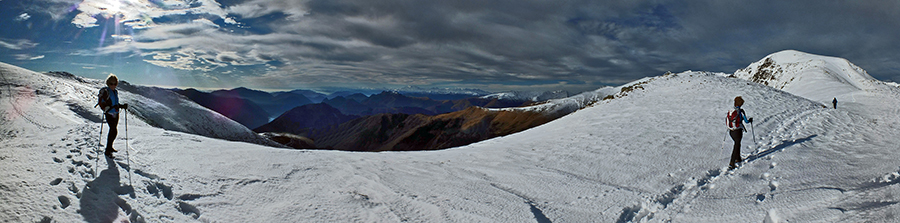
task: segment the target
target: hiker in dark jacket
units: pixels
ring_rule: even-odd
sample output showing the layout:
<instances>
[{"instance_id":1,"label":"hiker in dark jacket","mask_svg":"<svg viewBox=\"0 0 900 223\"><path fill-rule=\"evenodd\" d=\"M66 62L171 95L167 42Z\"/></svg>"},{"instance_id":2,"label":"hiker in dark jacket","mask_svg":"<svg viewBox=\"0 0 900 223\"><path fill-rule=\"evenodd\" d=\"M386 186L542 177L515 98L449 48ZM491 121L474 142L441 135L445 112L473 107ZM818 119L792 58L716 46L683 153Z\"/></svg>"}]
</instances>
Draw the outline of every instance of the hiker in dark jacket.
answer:
<instances>
[{"instance_id":1,"label":"hiker in dark jacket","mask_svg":"<svg viewBox=\"0 0 900 223\"><path fill-rule=\"evenodd\" d=\"M118 79L116 75L110 74L106 80L107 87L101 88L98 98L98 104L104 112L105 118L110 129L105 150L105 155L110 158L113 158L112 153L117 151L112 146L117 134L117 126L119 118L119 109L128 109L128 104L120 104L116 88L118 84Z\"/></svg>"},{"instance_id":2,"label":"hiker in dark jacket","mask_svg":"<svg viewBox=\"0 0 900 223\"><path fill-rule=\"evenodd\" d=\"M746 130L743 124L744 122L748 123L752 123L753 118L747 119L744 111L739 107L743 105L744 100L739 96L734 99L734 108L728 112L727 117L727 123L730 135L734 142L734 146L729 164L729 168L733 169L737 167L737 163L743 162L740 155L740 149L741 145L742 135Z\"/></svg>"}]
</instances>

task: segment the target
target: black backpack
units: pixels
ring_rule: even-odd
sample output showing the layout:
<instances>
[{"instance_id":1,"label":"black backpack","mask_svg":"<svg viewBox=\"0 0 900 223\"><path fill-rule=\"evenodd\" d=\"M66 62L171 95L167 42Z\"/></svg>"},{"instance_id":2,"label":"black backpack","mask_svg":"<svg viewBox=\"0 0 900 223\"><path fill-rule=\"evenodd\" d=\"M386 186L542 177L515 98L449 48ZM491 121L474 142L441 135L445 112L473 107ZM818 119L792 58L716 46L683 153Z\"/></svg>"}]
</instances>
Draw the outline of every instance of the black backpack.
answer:
<instances>
[{"instance_id":1,"label":"black backpack","mask_svg":"<svg viewBox=\"0 0 900 223\"><path fill-rule=\"evenodd\" d=\"M95 107L99 106L105 113L110 106L111 106L112 102L110 98L109 97L109 91L108 87L104 87L100 89L98 96L98 102L95 106Z\"/></svg>"}]
</instances>

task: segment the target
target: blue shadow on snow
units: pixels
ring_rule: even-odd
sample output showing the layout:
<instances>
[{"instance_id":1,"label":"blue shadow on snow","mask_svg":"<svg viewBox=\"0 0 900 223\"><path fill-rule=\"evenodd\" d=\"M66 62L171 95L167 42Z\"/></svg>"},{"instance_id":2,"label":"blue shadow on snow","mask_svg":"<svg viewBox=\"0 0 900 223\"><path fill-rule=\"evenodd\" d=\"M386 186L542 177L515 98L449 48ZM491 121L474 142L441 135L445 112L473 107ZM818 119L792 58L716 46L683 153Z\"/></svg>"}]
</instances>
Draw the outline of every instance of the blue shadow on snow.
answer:
<instances>
[{"instance_id":1,"label":"blue shadow on snow","mask_svg":"<svg viewBox=\"0 0 900 223\"><path fill-rule=\"evenodd\" d=\"M772 148L763 151L757 154L751 155L744 160L749 163L761 158L765 157L771 154L782 150L787 147L794 145L803 143L809 141L813 138L817 137L819 135L811 135L804 138L797 139L788 141L782 141L782 143Z\"/></svg>"}]
</instances>

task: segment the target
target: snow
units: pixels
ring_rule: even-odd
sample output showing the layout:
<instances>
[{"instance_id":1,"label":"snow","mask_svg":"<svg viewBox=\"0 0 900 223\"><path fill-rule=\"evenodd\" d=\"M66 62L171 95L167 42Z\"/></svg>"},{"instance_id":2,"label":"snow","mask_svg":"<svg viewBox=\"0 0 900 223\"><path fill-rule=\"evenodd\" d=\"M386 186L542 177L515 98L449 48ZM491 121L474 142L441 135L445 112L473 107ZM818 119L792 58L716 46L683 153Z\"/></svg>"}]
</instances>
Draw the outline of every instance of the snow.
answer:
<instances>
[{"instance_id":1,"label":"snow","mask_svg":"<svg viewBox=\"0 0 900 223\"><path fill-rule=\"evenodd\" d=\"M250 142L268 145L275 145L242 125L219 114L203 107L176 93L158 88L136 86L123 82L118 86L120 101L131 105L130 111L136 120L140 119L145 122L134 122L133 125L149 125L171 130L231 140ZM64 119L67 121L43 121L40 117L29 120L35 125L45 128L52 128L63 127L69 124L76 124L101 121L100 109L95 108L97 93L101 87L105 86L102 81L37 73L0 62L0 70L3 74L5 82L20 92L18 96L28 97L11 97L17 101L26 100L43 100L48 95L51 99L44 108L51 112L53 119ZM13 109L31 106L26 104L19 106L13 106ZM24 112L16 110L12 115ZM24 114L27 120L28 114Z\"/></svg>"},{"instance_id":2,"label":"snow","mask_svg":"<svg viewBox=\"0 0 900 223\"><path fill-rule=\"evenodd\" d=\"M612 95L619 92L621 88L605 87L594 91L590 91L569 97L556 99L550 99L536 105L520 107L504 108L488 108L488 110L497 111L520 111L537 112L552 117L560 117L566 115L593 104L607 96Z\"/></svg>"},{"instance_id":3,"label":"snow","mask_svg":"<svg viewBox=\"0 0 900 223\"><path fill-rule=\"evenodd\" d=\"M752 79L751 75L763 72L768 72L772 73L772 79L759 81L769 86L789 92L799 96L804 97L830 105L833 98L837 97L839 102L847 98L852 98L855 92L876 90L886 87L889 83L882 82L873 78L864 70L845 59L810 54L792 50L786 50L769 55L761 60L751 64L746 68L736 71L734 75L744 79ZM770 59L771 65L765 65Z\"/></svg>"},{"instance_id":4,"label":"snow","mask_svg":"<svg viewBox=\"0 0 900 223\"><path fill-rule=\"evenodd\" d=\"M490 99L511 100L540 102L549 100L553 99L564 98L568 96L568 92L561 90L554 91L513 91L496 93L483 96L479 98Z\"/></svg>"},{"instance_id":5,"label":"snow","mask_svg":"<svg viewBox=\"0 0 900 223\"><path fill-rule=\"evenodd\" d=\"M782 75L804 78L789 83L781 90L724 74L686 72L643 79L615 88L597 90L593 95L615 95L614 99L596 101L586 93L592 104L549 123L516 134L440 151L368 153L280 149L161 129L136 118L129 120L130 169L123 150L111 161L96 159L100 123L67 107L69 94L92 96L96 86L80 94L77 88L42 89L40 83L74 84L79 81L38 75L4 64L0 102L0 218L18 223L51 220L55 222L107 222L111 221L150 222L625 222L808 222L812 221L893 222L900 211L899 121L892 115L900 112L900 88L885 88L877 80L855 79L818 79L787 72ZM756 120L745 135L742 152L749 160L743 167L727 172L731 141L725 142L725 114L738 94L747 101L743 108ZM816 95L799 95L816 91L818 87L833 87L849 98L838 103L838 109L826 108ZM124 123L120 123L116 148L125 148ZM839 67L830 61L820 66ZM132 96L129 100L151 100Z\"/></svg>"},{"instance_id":6,"label":"snow","mask_svg":"<svg viewBox=\"0 0 900 223\"><path fill-rule=\"evenodd\" d=\"M409 93L414 93L437 94L452 94L467 95L476 96L485 95L490 93L479 89L465 88L424 88L416 86L404 86L406 87L392 89L388 91L397 92L402 94Z\"/></svg>"}]
</instances>

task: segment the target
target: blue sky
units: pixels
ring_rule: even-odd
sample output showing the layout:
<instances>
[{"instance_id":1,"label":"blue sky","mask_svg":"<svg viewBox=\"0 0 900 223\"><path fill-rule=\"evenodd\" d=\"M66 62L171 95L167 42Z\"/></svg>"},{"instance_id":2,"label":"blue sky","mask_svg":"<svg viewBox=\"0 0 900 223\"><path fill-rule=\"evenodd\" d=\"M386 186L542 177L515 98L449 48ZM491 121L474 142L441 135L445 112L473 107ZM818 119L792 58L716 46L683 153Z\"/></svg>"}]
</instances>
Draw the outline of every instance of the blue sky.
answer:
<instances>
[{"instance_id":1,"label":"blue sky","mask_svg":"<svg viewBox=\"0 0 900 223\"><path fill-rule=\"evenodd\" d=\"M404 1L392 0L277 0L28 0L22 1L0 0L0 61L39 71L66 71L82 76L101 79L111 72L130 82L145 85L205 88L232 88L240 86L261 89L393 88L402 86L479 88L490 91L563 89L575 92L624 83L644 77L660 75L667 71L701 70L730 73L777 51L791 49L817 54L847 58L881 80L900 82L900 45L895 42L900 33L900 1L626 1L529 0L463 1L429 0Z\"/></svg>"}]
</instances>

